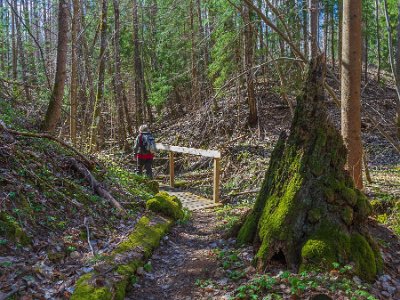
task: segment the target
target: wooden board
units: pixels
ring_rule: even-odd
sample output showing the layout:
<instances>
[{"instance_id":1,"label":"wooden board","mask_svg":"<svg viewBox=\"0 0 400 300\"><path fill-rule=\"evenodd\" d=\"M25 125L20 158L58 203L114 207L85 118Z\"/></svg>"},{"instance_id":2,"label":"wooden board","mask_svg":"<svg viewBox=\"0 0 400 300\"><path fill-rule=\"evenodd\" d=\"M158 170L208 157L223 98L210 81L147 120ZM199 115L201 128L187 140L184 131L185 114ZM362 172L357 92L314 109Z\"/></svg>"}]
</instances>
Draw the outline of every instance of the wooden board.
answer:
<instances>
[{"instance_id":1,"label":"wooden board","mask_svg":"<svg viewBox=\"0 0 400 300\"><path fill-rule=\"evenodd\" d=\"M222 204L220 203L216 203L212 200L193 194L189 192L180 191L166 186L160 186L160 190L164 190L166 191L171 195L177 196L181 201L183 206L184 207L192 211L197 210L210 208L214 207L219 206Z\"/></svg>"},{"instance_id":2,"label":"wooden board","mask_svg":"<svg viewBox=\"0 0 400 300\"><path fill-rule=\"evenodd\" d=\"M217 150L207 150L191 148L186 147L174 146L167 145L159 143L156 143L156 146L157 150L162 150L180 153L184 153L189 154L202 156L206 157L217 158L221 158L221 152Z\"/></svg>"}]
</instances>

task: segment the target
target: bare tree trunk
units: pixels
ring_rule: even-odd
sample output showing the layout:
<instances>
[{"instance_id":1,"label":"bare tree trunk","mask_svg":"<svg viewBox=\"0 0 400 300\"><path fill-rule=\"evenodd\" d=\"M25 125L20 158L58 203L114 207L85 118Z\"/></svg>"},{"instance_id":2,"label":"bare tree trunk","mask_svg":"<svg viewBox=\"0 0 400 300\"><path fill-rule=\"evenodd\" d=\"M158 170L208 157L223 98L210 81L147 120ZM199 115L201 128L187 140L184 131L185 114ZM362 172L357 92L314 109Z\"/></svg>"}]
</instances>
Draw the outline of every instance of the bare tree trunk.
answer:
<instances>
[{"instance_id":1,"label":"bare tree trunk","mask_svg":"<svg viewBox=\"0 0 400 300\"><path fill-rule=\"evenodd\" d=\"M250 11L247 5L244 5L243 8L244 33L244 65L246 73L247 99L249 110L248 124L253 127L257 125L258 119L257 106L255 93L254 82L254 73L252 69L253 68L254 60L253 35L253 31L251 22Z\"/></svg>"},{"instance_id":2,"label":"bare tree trunk","mask_svg":"<svg viewBox=\"0 0 400 300\"><path fill-rule=\"evenodd\" d=\"M328 37L329 23L330 19L329 21L330 14L329 16L329 6L326 2L324 9L324 51L326 58L328 55Z\"/></svg>"},{"instance_id":3,"label":"bare tree trunk","mask_svg":"<svg viewBox=\"0 0 400 300\"><path fill-rule=\"evenodd\" d=\"M378 62L377 69L377 81L380 82L381 64L381 42L380 37L381 33L380 31L379 12L379 0L375 0L375 16L376 28L376 32L377 52L377 58Z\"/></svg>"},{"instance_id":4,"label":"bare tree trunk","mask_svg":"<svg viewBox=\"0 0 400 300\"><path fill-rule=\"evenodd\" d=\"M134 59L134 68L135 72L134 85L135 100L136 114L136 125L138 126L143 123L144 117L144 100L142 97L143 93L142 92L142 85L141 81L142 75L142 64L140 54L139 31L138 6L137 0L133 0L133 37Z\"/></svg>"},{"instance_id":5,"label":"bare tree trunk","mask_svg":"<svg viewBox=\"0 0 400 300\"><path fill-rule=\"evenodd\" d=\"M368 21L366 17L363 23L364 25L364 43L363 47L364 69L364 79L367 83L368 79L368 40L368 31L367 33L368 25Z\"/></svg>"},{"instance_id":6,"label":"bare tree trunk","mask_svg":"<svg viewBox=\"0 0 400 300\"><path fill-rule=\"evenodd\" d=\"M309 12L310 19L309 23L310 29L310 47L309 45L311 58L316 57L318 54L318 21L319 13L318 4L319 6L318 0L309 0L309 6L310 14Z\"/></svg>"},{"instance_id":7,"label":"bare tree trunk","mask_svg":"<svg viewBox=\"0 0 400 300\"><path fill-rule=\"evenodd\" d=\"M80 5L79 0L73 0L73 12L71 34L72 43L71 56L71 76L70 99L70 137L73 145L76 145L77 137L77 122L78 92L78 48L78 41L77 37L79 25L80 11Z\"/></svg>"},{"instance_id":8,"label":"bare tree trunk","mask_svg":"<svg viewBox=\"0 0 400 300\"><path fill-rule=\"evenodd\" d=\"M194 22L194 11L193 0L191 0L189 9L190 11L190 19L191 41L191 81L192 93L191 91L193 101L191 102L197 105L201 104L200 103L200 93L199 74L198 70L197 61L196 49L197 49L195 33Z\"/></svg>"},{"instance_id":9,"label":"bare tree trunk","mask_svg":"<svg viewBox=\"0 0 400 300\"><path fill-rule=\"evenodd\" d=\"M398 4L398 15L397 32L397 36L396 53L396 67L397 77L399 81L400 79L400 1Z\"/></svg>"},{"instance_id":10,"label":"bare tree trunk","mask_svg":"<svg viewBox=\"0 0 400 300\"><path fill-rule=\"evenodd\" d=\"M338 25L338 60L339 76L341 76L342 62L342 51L343 45L342 41L343 29L343 0L339 0L338 3L338 18L339 16Z\"/></svg>"},{"instance_id":11,"label":"bare tree trunk","mask_svg":"<svg viewBox=\"0 0 400 300\"><path fill-rule=\"evenodd\" d=\"M353 179L356 187L359 189L363 189L362 170L362 155L361 132L361 105L360 100L361 86L361 67L362 45L361 39L362 35L361 24L361 0L343 0L343 47L342 51L343 59L341 85L342 86L341 111L342 118L341 125L344 143L348 151L347 156L347 162L346 167Z\"/></svg>"},{"instance_id":12,"label":"bare tree trunk","mask_svg":"<svg viewBox=\"0 0 400 300\"><path fill-rule=\"evenodd\" d=\"M126 119L124 111L123 95L124 91L124 87L121 74L121 68L120 45L119 46L120 38L120 25L119 0L113 0L114 14L114 29L115 33L114 38L114 62L115 66L114 83L114 88L116 100L118 119L119 119L118 130L118 138L120 147L127 148L126 133Z\"/></svg>"},{"instance_id":13,"label":"bare tree trunk","mask_svg":"<svg viewBox=\"0 0 400 300\"><path fill-rule=\"evenodd\" d=\"M6 34L7 30L4 30L3 27L3 23L5 22L4 17L5 13L3 4L3 0L0 0L0 70L4 72L6 71L6 66L5 68L6 62L6 57L5 52L8 47L6 40Z\"/></svg>"},{"instance_id":14,"label":"bare tree trunk","mask_svg":"<svg viewBox=\"0 0 400 300\"><path fill-rule=\"evenodd\" d=\"M335 69L335 62L336 64L335 57L335 17L334 15L335 13L333 8L331 11L330 20L331 18L330 26L331 24L331 64L333 69Z\"/></svg>"},{"instance_id":15,"label":"bare tree trunk","mask_svg":"<svg viewBox=\"0 0 400 300\"><path fill-rule=\"evenodd\" d=\"M102 0L101 22L100 29L100 49L99 64L98 81L96 98L94 106L94 111L92 121L92 126L91 131L89 151L97 150L103 146L100 139L101 131L103 128L101 112L103 107L104 97L104 90L105 68L105 60L107 44L107 16L108 0Z\"/></svg>"},{"instance_id":16,"label":"bare tree trunk","mask_svg":"<svg viewBox=\"0 0 400 300\"><path fill-rule=\"evenodd\" d=\"M384 9L388 34L389 60L393 77L394 77L397 96L396 107L396 115L397 133L399 137L400 135L400 79L397 75L399 74L396 72L394 47L392 37L392 31L390 23L390 17L388 9L387 0L383 0L384 5Z\"/></svg>"},{"instance_id":17,"label":"bare tree trunk","mask_svg":"<svg viewBox=\"0 0 400 300\"><path fill-rule=\"evenodd\" d=\"M32 98L31 93L29 87L29 83L27 66L25 58L24 47L22 33L20 23L20 17L21 16L17 15L18 11L17 0L14 0L13 4L14 6L15 22L17 38L17 45L20 63L21 67L23 84L26 99L30 103L32 102Z\"/></svg>"},{"instance_id":18,"label":"bare tree trunk","mask_svg":"<svg viewBox=\"0 0 400 300\"><path fill-rule=\"evenodd\" d=\"M305 57L309 58L309 45L308 41L309 37L308 28L308 19L307 6L308 8L307 0L302 0L302 9L303 27L303 41L304 53Z\"/></svg>"},{"instance_id":19,"label":"bare tree trunk","mask_svg":"<svg viewBox=\"0 0 400 300\"><path fill-rule=\"evenodd\" d=\"M53 132L55 131L57 124L60 120L61 116L61 112L66 76L66 66L67 58L68 38L67 36L68 32L68 0L60 0L59 3L58 30L57 60L55 79L53 90L50 100L43 126L43 131Z\"/></svg>"}]
</instances>

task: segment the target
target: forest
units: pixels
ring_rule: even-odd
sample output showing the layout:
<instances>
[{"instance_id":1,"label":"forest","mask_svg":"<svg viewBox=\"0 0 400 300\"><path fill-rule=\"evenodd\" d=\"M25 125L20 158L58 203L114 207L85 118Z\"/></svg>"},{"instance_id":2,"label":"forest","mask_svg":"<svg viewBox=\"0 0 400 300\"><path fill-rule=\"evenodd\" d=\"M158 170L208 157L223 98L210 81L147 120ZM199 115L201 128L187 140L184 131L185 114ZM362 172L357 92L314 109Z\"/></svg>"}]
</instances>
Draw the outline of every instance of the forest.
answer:
<instances>
[{"instance_id":1,"label":"forest","mask_svg":"<svg viewBox=\"0 0 400 300\"><path fill-rule=\"evenodd\" d=\"M400 0L0 0L0 299L137 299L141 300L238 299L400 299Z\"/></svg>"}]
</instances>

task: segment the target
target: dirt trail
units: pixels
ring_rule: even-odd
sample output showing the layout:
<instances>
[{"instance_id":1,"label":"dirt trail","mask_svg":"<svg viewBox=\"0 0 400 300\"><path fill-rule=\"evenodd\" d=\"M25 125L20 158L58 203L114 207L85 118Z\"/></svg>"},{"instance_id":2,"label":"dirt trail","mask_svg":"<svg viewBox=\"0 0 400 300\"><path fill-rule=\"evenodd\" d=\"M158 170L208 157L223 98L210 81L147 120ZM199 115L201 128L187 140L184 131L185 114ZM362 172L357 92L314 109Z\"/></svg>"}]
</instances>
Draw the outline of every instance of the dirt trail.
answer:
<instances>
[{"instance_id":1,"label":"dirt trail","mask_svg":"<svg viewBox=\"0 0 400 300\"><path fill-rule=\"evenodd\" d=\"M175 226L167 237L165 237L160 246L154 253L151 259L152 270L149 272L145 272L140 276L138 281L128 293L125 299L155 300L170 299L182 300L197 299L228 299L229 295L224 295L226 292L222 290L211 290L203 289L196 285L196 280L205 280L218 277L218 264L212 249L223 246L225 242L222 238L221 231L218 226L215 214L212 210L204 210L199 212L194 212L190 221L188 224Z\"/></svg>"}]
</instances>

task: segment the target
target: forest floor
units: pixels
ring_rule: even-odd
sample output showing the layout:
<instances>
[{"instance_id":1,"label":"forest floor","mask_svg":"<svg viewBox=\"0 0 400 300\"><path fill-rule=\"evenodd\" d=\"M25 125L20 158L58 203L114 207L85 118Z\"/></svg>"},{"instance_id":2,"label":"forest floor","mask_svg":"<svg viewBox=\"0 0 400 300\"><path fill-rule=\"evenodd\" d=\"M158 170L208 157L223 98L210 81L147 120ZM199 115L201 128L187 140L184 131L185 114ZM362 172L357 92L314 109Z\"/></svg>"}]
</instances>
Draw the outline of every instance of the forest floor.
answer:
<instances>
[{"instance_id":1,"label":"forest floor","mask_svg":"<svg viewBox=\"0 0 400 300\"><path fill-rule=\"evenodd\" d=\"M381 276L373 285L363 284L359 278L351 275L351 271L344 266L334 266L329 274L317 273L308 273L296 274L286 271L284 265L277 262L266 269L264 275L257 275L255 269L251 264L254 254L253 247L239 248L235 247L235 238L226 238L226 216L243 213L243 208L233 209L220 208L194 212L189 222L175 226L168 236L164 237L160 246L155 252L144 268L137 271L137 279L128 292L125 299L157 300L166 299L182 300L201 299L218 299L222 300L235 299L309 299L320 294L328 295L334 299L373 299L373 295L379 299L400 299L400 281L398 276L400 269L400 239L376 221L370 220L369 226L375 236L379 237L381 245L386 244L382 247L386 268L386 274Z\"/></svg>"},{"instance_id":2,"label":"forest floor","mask_svg":"<svg viewBox=\"0 0 400 300\"><path fill-rule=\"evenodd\" d=\"M351 267L334 265L330 273L313 272L296 274L290 272L278 262L261 274L257 274L251 265L253 247L237 248L234 239L226 234L244 213L252 207L266 172L271 152L280 133L289 129L291 117L288 108L277 95L268 90L277 83L263 83L258 105L260 119L258 127L254 129L246 126L247 105L243 98L237 102L234 96L219 100L219 108L215 113L206 107L177 117L165 115L157 125L156 136L158 141L175 145L222 150L221 197L225 205L214 209L194 212L189 220L175 226L145 266L139 269L131 284L127 299L264 299L306 299L319 293L329 295L334 299L375 299L400 299L400 156L367 118L363 115L363 140L373 183L368 183L365 190L373 205L374 213L369 220L369 229L379 245L385 262L385 269L375 283L369 284L352 275ZM94 194L89 185L81 176L72 170L69 161L71 154L53 143L26 138L17 138L0 134L0 203L6 219L19 226L32 239L29 247L0 233L0 300L11 294L16 299L68 299L74 291L74 285L79 276L93 270L99 260L125 240L144 211L144 202L154 195L140 179L132 174L135 167L130 154L118 154L108 151L98 154L106 162L92 173L109 189L112 195L129 211L129 217L122 219L118 218L111 204ZM212 190L212 159L176 155L176 186L210 198ZM396 138L391 124L395 114L393 90L370 82L363 91L365 109L379 117L382 126ZM0 106L2 119L16 129L29 130L35 129L26 125L25 112L17 113L10 103ZM166 181L168 169L166 155L160 152L156 161L155 173L161 181ZM333 121L338 125L340 113L333 103L328 101L328 107ZM88 230L94 251L91 251L87 235ZM10 120L19 120L15 125Z\"/></svg>"}]
</instances>

